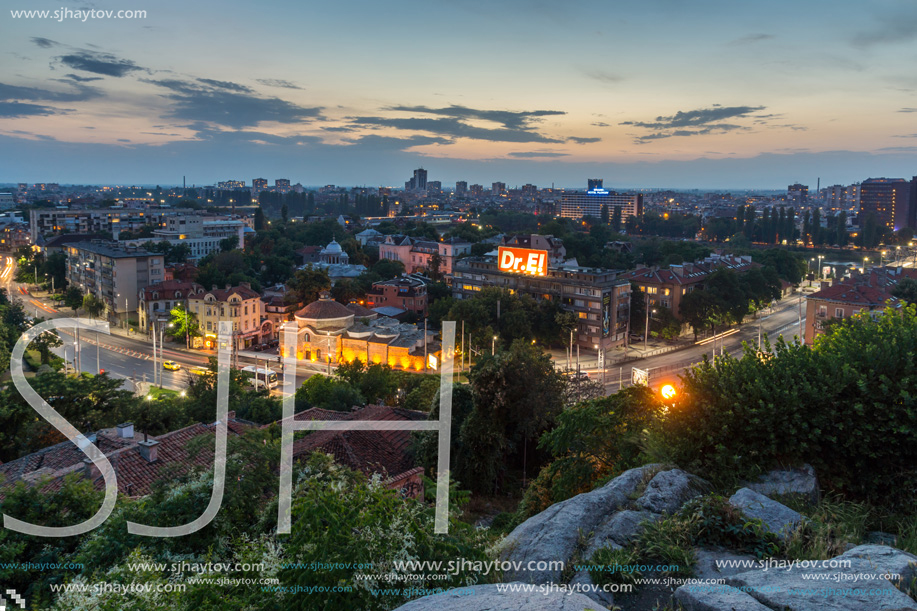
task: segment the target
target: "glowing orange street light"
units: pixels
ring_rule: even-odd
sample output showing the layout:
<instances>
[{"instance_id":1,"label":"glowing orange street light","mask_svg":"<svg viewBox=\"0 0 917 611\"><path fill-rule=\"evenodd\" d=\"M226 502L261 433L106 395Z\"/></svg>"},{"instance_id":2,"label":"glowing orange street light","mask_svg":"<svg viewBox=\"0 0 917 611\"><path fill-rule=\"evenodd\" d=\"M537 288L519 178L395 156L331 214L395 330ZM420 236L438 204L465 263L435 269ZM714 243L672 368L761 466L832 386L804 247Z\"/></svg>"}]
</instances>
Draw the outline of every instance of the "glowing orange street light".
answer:
<instances>
[{"instance_id":1,"label":"glowing orange street light","mask_svg":"<svg viewBox=\"0 0 917 611\"><path fill-rule=\"evenodd\" d=\"M676 390L672 384L666 384L661 388L660 392L663 398L670 399L674 398L676 394Z\"/></svg>"}]
</instances>

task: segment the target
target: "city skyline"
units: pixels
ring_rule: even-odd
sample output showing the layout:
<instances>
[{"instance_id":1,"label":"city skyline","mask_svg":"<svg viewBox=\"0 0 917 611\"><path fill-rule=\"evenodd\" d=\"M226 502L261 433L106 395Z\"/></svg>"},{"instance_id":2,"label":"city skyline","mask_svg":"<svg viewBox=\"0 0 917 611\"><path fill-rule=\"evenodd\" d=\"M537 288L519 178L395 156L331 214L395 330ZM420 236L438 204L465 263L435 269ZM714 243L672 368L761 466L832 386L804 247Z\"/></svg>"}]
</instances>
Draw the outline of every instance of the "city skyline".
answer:
<instances>
[{"instance_id":1,"label":"city skyline","mask_svg":"<svg viewBox=\"0 0 917 611\"><path fill-rule=\"evenodd\" d=\"M581 185L588 176L604 176L607 186L778 189L792 183L848 184L879 176L908 178L917 172L917 110L913 97L917 82L908 69L917 53L917 9L903 2L770 4L766 13L722 2L683 3L675 0L618 4L502 2L498 6L465 0L448 4L383 6L366 2L344 8L279 2L254 10L240 2L187 6L169 0L150 7L94 7L145 9L147 18L71 20L13 18L16 28L0 45L8 67L0 81L0 181L123 184L210 184L232 177L290 176L304 183L399 185L408 170L422 166L441 182ZM21 8L54 10L63 7L31 5Z\"/></svg>"}]
</instances>

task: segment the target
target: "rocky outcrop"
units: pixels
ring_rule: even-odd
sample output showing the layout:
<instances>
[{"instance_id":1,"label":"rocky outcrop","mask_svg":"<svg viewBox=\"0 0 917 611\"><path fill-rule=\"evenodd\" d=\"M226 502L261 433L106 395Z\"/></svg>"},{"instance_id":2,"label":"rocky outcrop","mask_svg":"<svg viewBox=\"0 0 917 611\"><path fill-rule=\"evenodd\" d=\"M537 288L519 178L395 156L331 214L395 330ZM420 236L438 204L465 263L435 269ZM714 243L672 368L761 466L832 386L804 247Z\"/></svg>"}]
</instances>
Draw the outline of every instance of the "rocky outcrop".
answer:
<instances>
[{"instance_id":1,"label":"rocky outcrop","mask_svg":"<svg viewBox=\"0 0 917 611\"><path fill-rule=\"evenodd\" d=\"M782 539L799 526L805 518L797 512L763 495L748 488L741 488L729 500L730 504L742 511L745 516L754 519L760 519L768 530Z\"/></svg>"},{"instance_id":2,"label":"rocky outcrop","mask_svg":"<svg viewBox=\"0 0 917 611\"><path fill-rule=\"evenodd\" d=\"M395 611L575 611L608 611L607 607L601 606L591 599L581 594L575 593L570 594L559 591L549 592L505 592L500 589L507 589L508 584L493 584L456 589L443 594L437 594L418 599L398 607Z\"/></svg>"},{"instance_id":3,"label":"rocky outcrop","mask_svg":"<svg viewBox=\"0 0 917 611\"><path fill-rule=\"evenodd\" d=\"M687 611L702 611L726 609L748 610L778 609L786 611L830 611L917 610L917 603L886 579L887 574L898 574L906 584L917 575L917 556L885 546L863 544L833 559L840 562L809 561L785 568L756 569L725 577L726 585L684 585L677 590L675 597Z\"/></svg>"},{"instance_id":4,"label":"rocky outcrop","mask_svg":"<svg viewBox=\"0 0 917 611\"><path fill-rule=\"evenodd\" d=\"M571 559L584 538L588 538L600 522L623 507L658 465L646 465L625 472L602 487L555 504L516 527L503 542L500 549L500 559L517 563L518 568L504 572L504 580L543 584L560 582L561 569L542 565L546 568L527 569L530 561L554 563Z\"/></svg>"},{"instance_id":5,"label":"rocky outcrop","mask_svg":"<svg viewBox=\"0 0 917 611\"><path fill-rule=\"evenodd\" d=\"M643 523L658 520L661 515L647 511L622 510L608 517L596 527L592 538L583 554L583 559L590 559L595 552L604 547L621 548L630 544L643 532Z\"/></svg>"},{"instance_id":6,"label":"rocky outcrop","mask_svg":"<svg viewBox=\"0 0 917 611\"><path fill-rule=\"evenodd\" d=\"M755 556L744 554L739 554L720 548L700 548L695 550L695 556L694 579L720 579L747 571L754 565L749 564L758 560Z\"/></svg>"},{"instance_id":7,"label":"rocky outcrop","mask_svg":"<svg viewBox=\"0 0 917 611\"><path fill-rule=\"evenodd\" d=\"M677 512L685 502L702 495L710 490L710 485L705 480L678 469L658 472L649 483L644 492L636 504L643 510L658 514Z\"/></svg>"},{"instance_id":8,"label":"rocky outcrop","mask_svg":"<svg viewBox=\"0 0 917 611\"><path fill-rule=\"evenodd\" d=\"M760 477L757 481L747 484L746 487L772 499L777 496L795 496L800 497L812 503L818 503L820 496L820 492L816 472L811 465L806 464L794 469L776 469Z\"/></svg>"}]
</instances>

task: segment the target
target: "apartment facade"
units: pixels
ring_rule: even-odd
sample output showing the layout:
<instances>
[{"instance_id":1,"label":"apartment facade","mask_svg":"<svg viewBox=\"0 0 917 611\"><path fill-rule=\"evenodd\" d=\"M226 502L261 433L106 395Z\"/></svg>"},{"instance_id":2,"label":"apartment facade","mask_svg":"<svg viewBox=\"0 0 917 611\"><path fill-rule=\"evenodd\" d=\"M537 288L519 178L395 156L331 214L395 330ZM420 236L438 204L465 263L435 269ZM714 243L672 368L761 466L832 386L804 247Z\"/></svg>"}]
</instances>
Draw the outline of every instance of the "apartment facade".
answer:
<instances>
[{"instance_id":1,"label":"apartment facade","mask_svg":"<svg viewBox=\"0 0 917 611\"><path fill-rule=\"evenodd\" d=\"M152 333L153 321L157 323L169 321L172 308L183 308L187 310L189 297L205 292L203 286L193 282L185 282L173 280L165 280L165 281L148 286L140 290L138 296L138 320L139 330L144 333Z\"/></svg>"},{"instance_id":2,"label":"apartment facade","mask_svg":"<svg viewBox=\"0 0 917 611\"><path fill-rule=\"evenodd\" d=\"M114 317L123 322L138 309L140 290L164 280L164 259L162 254L125 246L112 242L97 240L65 245L64 249L67 255L67 279L70 284L79 288L84 293L90 293L101 299L106 305L110 317Z\"/></svg>"},{"instance_id":3,"label":"apartment facade","mask_svg":"<svg viewBox=\"0 0 917 611\"><path fill-rule=\"evenodd\" d=\"M805 344L812 344L819 335L824 333L828 322L834 319L845 319L864 312L870 312L882 310L887 307L901 307L902 303L892 293L900 280L907 278L917 281L917 270L912 268L894 267L872 268L864 274L856 274L833 285L825 287L806 297L806 315Z\"/></svg>"},{"instance_id":4,"label":"apartment facade","mask_svg":"<svg viewBox=\"0 0 917 611\"><path fill-rule=\"evenodd\" d=\"M247 282L234 287L228 286L222 289L214 287L188 297L188 310L196 316L203 336L192 340L192 348L213 348L216 342L221 321L232 321L234 349L243 349L273 338L273 323L263 317L263 305L260 294L253 290Z\"/></svg>"},{"instance_id":5,"label":"apartment facade","mask_svg":"<svg viewBox=\"0 0 917 611\"><path fill-rule=\"evenodd\" d=\"M404 265L406 273L422 272L429 272L431 268L431 261L434 255L438 254L440 258L439 273L447 275L451 275L459 258L470 254L472 243L459 238L438 241L414 238L402 235L389 235L379 245L379 258L399 261Z\"/></svg>"},{"instance_id":6,"label":"apartment facade","mask_svg":"<svg viewBox=\"0 0 917 611\"><path fill-rule=\"evenodd\" d=\"M403 276L390 280L373 283L372 289L366 296L366 307L370 309L381 307L394 307L413 312L421 316L426 316L428 303L426 283L416 278Z\"/></svg>"},{"instance_id":7,"label":"apartment facade","mask_svg":"<svg viewBox=\"0 0 917 611\"><path fill-rule=\"evenodd\" d=\"M643 293L647 304L651 307L661 306L670 310L680 320L680 304L683 297L695 290L702 288L710 275L721 269L727 269L740 273L761 267L761 265L752 261L750 256L727 256L713 255L702 260L678 265L670 265L668 269L661 269L657 266L640 268L626 272L621 277L635 283Z\"/></svg>"},{"instance_id":8,"label":"apartment facade","mask_svg":"<svg viewBox=\"0 0 917 611\"><path fill-rule=\"evenodd\" d=\"M631 288L629 280L623 279L620 271L610 269L548 266L544 275L539 276L500 270L496 256L482 256L464 258L457 262L453 276L453 297L457 299L469 299L486 287L496 287L515 293L527 294L536 299L556 301L563 310L572 312L577 316L578 324L574 339L574 343L589 350L614 348L625 345L630 315L630 302Z\"/></svg>"}]
</instances>

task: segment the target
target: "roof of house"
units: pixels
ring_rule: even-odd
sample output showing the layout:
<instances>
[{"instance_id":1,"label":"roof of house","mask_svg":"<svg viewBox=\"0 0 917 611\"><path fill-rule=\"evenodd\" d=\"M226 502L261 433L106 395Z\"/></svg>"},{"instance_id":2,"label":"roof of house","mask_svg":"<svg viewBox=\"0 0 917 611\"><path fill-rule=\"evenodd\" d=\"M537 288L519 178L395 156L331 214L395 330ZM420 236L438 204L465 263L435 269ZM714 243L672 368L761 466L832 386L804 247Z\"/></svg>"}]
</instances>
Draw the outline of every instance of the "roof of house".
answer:
<instances>
[{"instance_id":1,"label":"roof of house","mask_svg":"<svg viewBox=\"0 0 917 611\"><path fill-rule=\"evenodd\" d=\"M138 444L143 438L142 433L135 432L131 438L119 438L115 428L97 431L95 444L111 463L115 473L119 492L131 496L142 496L148 494L157 480L182 474L195 466L207 467L213 463L213 444L209 444L201 451L192 453L187 449L188 442L201 435L214 433L217 425L200 423L157 436L149 436L149 440L157 440L157 461L149 462L140 454ZM83 473L85 455L75 444L68 440L33 453L16 460L0 465L0 498L4 497L4 491L21 480L32 485L45 477L50 478L44 489L53 490L60 487L63 477L70 473ZM254 425L235 418L234 412L230 412L227 425L228 435L240 435ZM104 479L99 476L92 481L97 489L104 489Z\"/></svg>"},{"instance_id":2,"label":"roof of house","mask_svg":"<svg viewBox=\"0 0 917 611\"><path fill-rule=\"evenodd\" d=\"M246 300L251 299L260 299L260 294L245 283L233 287L228 287L221 289L214 287L210 290L206 290L199 295L213 295L218 302L226 302L234 293Z\"/></svg>"},{"instance_id":3,"label":"roof of house","mask_svg":"<svg viewBox=\"0 0 917 611\"><path fill-rule=\"evenodd\" d=\"M347 310L348 309L357 317L363 318L368 317L374 317L378 316L378 313L359 304L351 303L346 306Z\"/></svg>"},{"instance_id":4,"label":"roof of house","mask_svg":"<svg viewBox=\"0 0 917 611\"><path fill-rule=\"evenodd\" d=\"M714 272L720 269L729 269L739 272L761 267L761 264L752 262L750 257L718 256L712 256L700 261L678 265L673 265L668 269L660 269L656 266L637 269L621 274L619 278L654 284L667 284L686 285L701 282Z\"/></svg>"},{"instance_id":5,"label":"roof of house","mask_svg":"<svg viewBox=\"0 0 917 611\"><path fill-rule=\"evenodd\" d=\"M175 299L175 291L181 291L182 297L186 297L189 293L194 294L205 292L203 286L192 282L186 282L175 280L169 280L147 286L142 291L143 300L148 301L156 299ZM158 293L159 297L154 297L154 293Z\"/></svg>"},{"instance_id":6,"label":"roof of house","mask_svg":"<svg viewBox=\"0 0 917 611\"><path fill-rule=\"evenodd\" d=\"M368 474L379 473L395 476L415 468L415 463L410 451L412 439L411 431L351 431L314 431L294 442L294 458L300 458L317 451L330 454L341 464ZM313 408L295 415L294 419L298 421L318 420L337 421L419 421L427 419L427 413L381 405L370 405L350 412L338 412Z\"/></svg>"}]
</instances>

